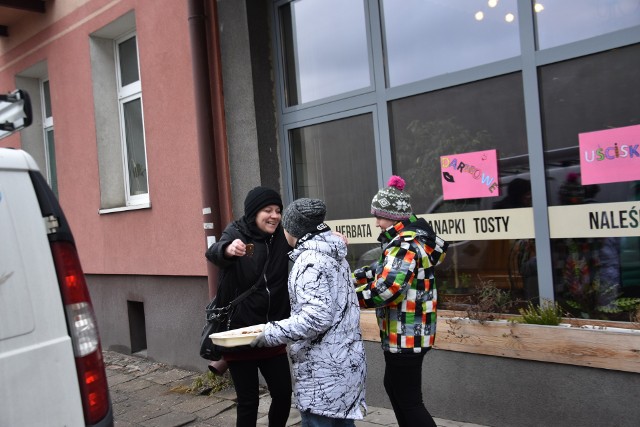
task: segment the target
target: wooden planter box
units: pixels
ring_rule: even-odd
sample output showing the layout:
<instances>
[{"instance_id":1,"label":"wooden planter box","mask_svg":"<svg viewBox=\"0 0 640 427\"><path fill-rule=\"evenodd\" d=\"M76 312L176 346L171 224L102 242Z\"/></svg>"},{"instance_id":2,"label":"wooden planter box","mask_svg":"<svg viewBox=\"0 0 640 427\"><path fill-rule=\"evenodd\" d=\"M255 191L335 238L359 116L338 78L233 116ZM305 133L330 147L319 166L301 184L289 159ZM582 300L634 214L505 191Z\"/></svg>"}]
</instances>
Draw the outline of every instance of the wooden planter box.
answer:
<instances>
[{"instance_id":1,"label":"wooden planter box","mask_svg":"<svg viewBox=\"0 0 640 427\"><path fill-rule=\"evenodd\" d=\"M445 350L566 364L640 373L640 331L632 329L629 323L565 319L574 326L549 326L517 323L507 320L490 321L482 322L456 317L455 312L439 311L435 348ZM380 341L374 310L361 310L361 325L364 340ZM586 324L596 325L587 329Z\"/></svg>"}]
</instances>

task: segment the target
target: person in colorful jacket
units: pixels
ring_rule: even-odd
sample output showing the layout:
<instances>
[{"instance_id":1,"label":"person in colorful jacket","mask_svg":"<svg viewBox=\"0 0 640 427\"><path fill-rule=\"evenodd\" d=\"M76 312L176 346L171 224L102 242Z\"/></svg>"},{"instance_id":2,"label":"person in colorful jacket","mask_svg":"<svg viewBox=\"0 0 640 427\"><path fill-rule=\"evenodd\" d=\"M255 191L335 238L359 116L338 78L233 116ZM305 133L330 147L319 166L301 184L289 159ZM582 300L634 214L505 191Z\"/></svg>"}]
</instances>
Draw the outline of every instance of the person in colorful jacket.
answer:
<instances>
[{"instance_id":1,"label":"person in colorful jacket","mask_svg":"<svg viewBox=\"0 0 640 427\"><path fill-rule=\"evenodd\" d=\"M282 222L287 240L294 248L289 256L294 262L288 281L291 309L291 316L286 319L267 323L263 331L251 345L256 347L290 344L289 353L292 363L294 382L294 404L301 412L302 426L354 426L354 420L363 418L362 410L366 410L365 398L366 358L359 325L360 313L357 299L350 280L351 270L345 258L347 251L346 243L324 223L326 208L322 200L303 198L295 201L284 210Z\"/></svg>"},{"instance_id":2,"label":"person in colorful jacket","mask_svg":"<svg viewBox=\"0 0 640 427\"><path fill-rule=\"evenodd\" d=\"M374 267L364 267L353 272L357 297L361 308L375 308L385 360L384 385L400 427L413 426L436 426L422 399L422 366L425 353L433 346L435 337L437 294L434 277L434 267L444 260L448 243L438 237L424 219L418 219L412 212L410 197L404 190L405 181L400 176L391 176L387 187L380 190L372 199L371 212L376 218L376 224L382 231L378 239L382 246L382 254Z\"/></svg>"}]
</instances>

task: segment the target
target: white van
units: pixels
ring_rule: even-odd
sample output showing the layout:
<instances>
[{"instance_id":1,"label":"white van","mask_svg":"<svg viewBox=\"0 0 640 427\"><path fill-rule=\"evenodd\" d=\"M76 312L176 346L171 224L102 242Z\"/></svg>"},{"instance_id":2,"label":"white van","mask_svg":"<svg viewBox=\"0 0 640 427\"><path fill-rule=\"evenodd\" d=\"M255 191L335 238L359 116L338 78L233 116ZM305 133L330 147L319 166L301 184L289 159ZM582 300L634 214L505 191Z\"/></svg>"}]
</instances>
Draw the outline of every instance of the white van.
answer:
<instances>
[{"instance_id":1,"label":"white van","mask_svg":"<svg viewBox=\"0 0 640 427\"><path fill-rule=\"evenodd\" d=\"M97 326L84 276L69 226L55 196L39 171L34 159L24 151L0 147L0 426L113 426L113 416ZM0 113L0 123L4 130L18 130L4 123Z\"/></svg>"}]
</instances>

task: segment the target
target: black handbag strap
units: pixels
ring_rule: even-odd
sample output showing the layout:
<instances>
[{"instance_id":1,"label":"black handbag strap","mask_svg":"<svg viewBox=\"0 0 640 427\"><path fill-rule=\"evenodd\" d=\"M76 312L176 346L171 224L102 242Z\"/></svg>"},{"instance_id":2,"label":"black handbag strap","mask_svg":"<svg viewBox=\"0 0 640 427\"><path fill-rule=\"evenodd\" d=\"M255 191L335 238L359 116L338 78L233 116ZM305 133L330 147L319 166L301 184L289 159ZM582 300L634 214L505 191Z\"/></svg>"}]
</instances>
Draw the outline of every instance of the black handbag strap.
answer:
<instances>
[{"instance_id":1,"label":"black handbag strap","mask_svg":"<svg viewBox=\"0 0 640 427\"><path fill-rule=\"evenodd\" d=\"M262 272L258 279L251 288L250 288L231 301L231 302L226 306L230 308L236 306L243 300L256 290L265 276L270 257L268 255L264 265Z\"/></svg>"}]
</instances>

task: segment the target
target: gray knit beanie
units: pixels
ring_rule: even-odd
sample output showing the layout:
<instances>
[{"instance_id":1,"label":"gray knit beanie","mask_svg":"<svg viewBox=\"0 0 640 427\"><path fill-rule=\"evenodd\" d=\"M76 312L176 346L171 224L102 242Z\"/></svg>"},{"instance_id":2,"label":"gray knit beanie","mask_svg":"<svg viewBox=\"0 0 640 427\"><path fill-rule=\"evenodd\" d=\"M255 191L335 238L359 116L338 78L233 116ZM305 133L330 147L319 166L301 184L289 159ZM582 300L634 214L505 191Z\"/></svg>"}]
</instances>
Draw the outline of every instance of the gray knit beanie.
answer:
<instances>
[{"instance_id":1,"label":"gray knit beanie","mask_svg":"<svg viewBox=\"0 0 640 427\"><path fill-rule=\"evenodd\" d=\"M409 194L403 191L406 182L400 177L393 175L389 180L386 188L381 189L373 198L371 205L371 212L374 216L397 221L407 220L412 215L411 198Z\"/></svg>"},{"instance_id":2,"label":"gray knit beanie","mask_svg":"<svg viewBox=\"0 0 640 427\"><path fill-rule=\"evenodd\" d=\"M317 226L323 223L326 215L326 206L322 200L306 198L302 198L296 200L285 208L283 213L281 222L284 229L293 237L300 238L310 232L318 231Z\"/></svg>"}]
</instances>

